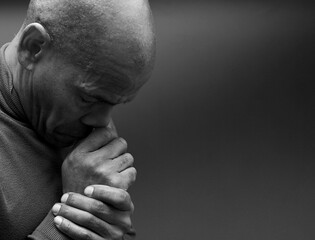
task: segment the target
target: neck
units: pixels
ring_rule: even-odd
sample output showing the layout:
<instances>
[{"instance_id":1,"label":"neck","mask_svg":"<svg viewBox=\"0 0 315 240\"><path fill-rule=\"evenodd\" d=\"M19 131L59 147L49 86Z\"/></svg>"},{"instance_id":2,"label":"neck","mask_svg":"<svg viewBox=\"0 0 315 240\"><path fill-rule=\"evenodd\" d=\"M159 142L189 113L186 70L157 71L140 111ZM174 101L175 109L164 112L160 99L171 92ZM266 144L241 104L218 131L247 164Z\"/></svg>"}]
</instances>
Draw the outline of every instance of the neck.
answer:
<instances>
[{"instance_id":1,"label":"neck","mask_svg":"<svg viewBox=\"0 0 315 240\"><path fill-rule=\"evenodd\" d=\"M18 57L18 52L19 38L20 32L9 44L5 50L4 55L5 60L7 64L12 77L13 85L15 91L17 95L20 100L20 102L25 113L26 111L27 113L26 105L28 101L26 94L23 90L23 89L27 89L22 85L29 82L31 81L29 81L32 76L31 72L25 69L19 62Z\"/></svg>"}]
</instances>

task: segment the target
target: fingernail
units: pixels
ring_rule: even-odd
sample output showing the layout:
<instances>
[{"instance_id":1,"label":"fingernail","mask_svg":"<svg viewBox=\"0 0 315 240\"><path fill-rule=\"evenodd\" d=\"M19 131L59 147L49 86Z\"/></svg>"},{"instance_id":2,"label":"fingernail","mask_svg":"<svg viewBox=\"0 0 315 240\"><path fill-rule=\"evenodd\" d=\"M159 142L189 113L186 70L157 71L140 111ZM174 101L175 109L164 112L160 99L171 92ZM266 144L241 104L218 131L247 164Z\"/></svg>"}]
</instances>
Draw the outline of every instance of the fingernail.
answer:
<instances>
[{"instance_id":1,"label":"fingernail","mask_svg":"<svg viewBox=\"0 0 315 240\"><path fill-rule=\"evenodd\" d=\"M52 209L53 214L56 215L58 214L61 207L61 205L59 204L55 204Z\"/></svg>"},{"instance_id":2,"label":"fingernail","mask_svg":"<svg viewBox=\"0 0 315 240\"><path fill-rule=\"evenodd\" d=\"M69 194L67 193L63 195L61 199L62 204L63 203L67 203L66 202L69 196Z\"/></svg>"},{"instance_id":3,"label":"fingernail","mask_svg":"<svg viewBox=\"0 0 315 240\"><path fill-rule=\"evenodd\" d=\"M84 194L88 196L92 196L94 189L93 187L89 186L86 188L85 187Z\"/></svg>"},{"instance_id":4,"label":"fingernail","mask_svg":"<svg viewBox=\"0 0 315 240\"><path fill-rule=\"evenodd\" d=\"M58 226L60 226L63 220L62 219L60 216L58 216L54 218L54 223Z\"/></svg>"}]
</instances>

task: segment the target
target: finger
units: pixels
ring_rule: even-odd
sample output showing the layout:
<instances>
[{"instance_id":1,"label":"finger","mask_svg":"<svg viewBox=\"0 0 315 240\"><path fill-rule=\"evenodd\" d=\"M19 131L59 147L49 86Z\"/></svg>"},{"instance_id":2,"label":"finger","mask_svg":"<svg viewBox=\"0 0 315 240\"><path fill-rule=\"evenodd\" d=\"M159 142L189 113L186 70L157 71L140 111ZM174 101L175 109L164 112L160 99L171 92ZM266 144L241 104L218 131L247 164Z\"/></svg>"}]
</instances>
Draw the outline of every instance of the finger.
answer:
<instances>
[{"instance_id":1,"label":"finger","mask_svg":"<svg viewBox=\"0 0 315 240\"><path fill-rule=\"evenodd\" d=\"M123 240L135 239L137 234L136 231L136 229L132 227L132 229L126 233L127 234L123 236L129 236Z\"/></svg>"},{"instance_id":2,"label":"finger","mask_svg":"<svg viewBox=\"0 0 315 240\"><path fill-rule=\"evenodd\" d=\"M137 172L135 168L133 167L129 167L113 177L112 181L114 185L116 183L121 188L127 190L133 185L136 180ZM116 178L118 178L118 177L120 178L116 181L120 181L120 186L119 184L115 182Z\"/></svg>"},{"instance_id":3,"label":"finger","mask_svg":"<svg viewBox=\"0 0 315 240\"><path fill-rule=\"evenodd\" d=\"M136 179L137 172L135 168L134 167L130 167L126 169L119 173L117 173L111 176L108 183L109 186L119 188L124 190L128 190L130 186L132 186Z\"/></svg>"},{"instance_id":4,"label":"finger","mask_svg":"<svg viewBox=\"0 0 315 240\"><path fill-rule=\"evenodd\" d=\"M91 231L90 230L78 225L67 219L63 217L59 216L55 217L54 222L57 228L72 239L80 240L84 240L88 239L93 240L104 240L104 238ZM120 236L114 236L118 238L112 238L114 239L119 239L121 234L118 235Z\"/></svg>"},{"instance_id":5,"label":"finger","mask_svg":"<svg viewBox=\"0 0 315 240\"><path fill-rule=\"evenodd\" d=\"M114 237L118 237L118 236L123 234L123 231L117 227L113 225L108 224L107 222L103 221L90 213L67 205L61 204L55 204L52 210L54 214L62 217L77 225L89 230L98 235L105 238L110 237L110 238Z\"/></svg>"},{"instance_id":6,"label":"finger","mask_svg":"<svg viewBox=\"0 0 315 240\"><path fill-rule=\"evenodd\" d=\"M127 151L127 142L123 138L119 137L112 140L112 141L105 145L97 151L96 152L95 154L102 156L106 156L108 158L115 158L119 156Z\"/></svg>"},{"instance_id":7,"label":"finger","mask_svg":"<svg viewBox=\"0 0 315 240\"><path fill-rule=\"evenodd\" d=\"M126 153L112 160L106 161L102 161L100 164L100 168L102 168L102 170L100 171L108 172L108 170L113 173L118 173L124 170L133 166L134 160L133 156L129 153ZM120 188L122 187L117 186L113 183L108 185L115 187Z\"/></svg>"},{"instance_id":8,"label":"finger","mask_svg":"<svg viewBox=\"0 0 315 240\"><path fill-rule=\"evenodd\" d=\"M110 125L109 125L105 128L98 128L91 132L89 136L82 141L78 146L79 149L84 152L91 152L95 151L99 149L114 139L118 136L115 128Z\"/></svg>"},{"instance_id":9,"label":"finger","mask_svg":"<svg viewBox=\"0 0 315 240\"><path fill-rule=\"evenodd\" d=\"M112 118L111 118L107 127L111 128L116 134L117 136L117 130Z\"/></svg>"},{"instance_id":10,"label":"finger","mask_svg":"<svg viewBox=\"0 0 315 240\"><path fill-rule=\"evenodd\" d=\"M134 160L133 156L129 153L125 153L125 154L119 156L112 160L112 164L115 164L117 173L118 172L121 172L133 166L134 162Z\"/></svg>"},{"instance_id":11,"label":"finger","mask_svg":"<svg viewBox=\"0 0 315 240\"><path fill-rule=\"evenodd\" d=\"M127 231L131 230L131 224L130 213L125 211L120 211L107 204L95 199L78 194L74 193L70 193L68 194L64 194L61 201L67 205L90 213L106 222L110 224L115 225Z\"/></svg>"},{"instance_id":12,"label":"finger","mask_svg":"<svg viewBox=\"0 0 315 240\"><path fill-rule=\"evenodd\" d=\"M115 208L122 211L129 211L133 210L133 206L129 193L122 189L117 188L104 185L91 185L93 186L89 186L84 190L84 194L89 197L93 198L111 205Z\"/></svg>"}]
</instances>

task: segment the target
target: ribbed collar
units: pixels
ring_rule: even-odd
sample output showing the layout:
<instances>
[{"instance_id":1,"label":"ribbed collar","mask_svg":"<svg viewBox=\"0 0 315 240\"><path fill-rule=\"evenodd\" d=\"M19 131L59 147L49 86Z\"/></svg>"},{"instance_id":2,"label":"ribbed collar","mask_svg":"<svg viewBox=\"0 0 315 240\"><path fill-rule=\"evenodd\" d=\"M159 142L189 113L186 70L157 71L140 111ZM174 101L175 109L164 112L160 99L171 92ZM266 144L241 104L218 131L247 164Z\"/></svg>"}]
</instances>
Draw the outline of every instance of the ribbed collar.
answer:
<instances>
[{"instance_id":1,"label":"ribbed collar","mask_svg":"<svg viewBox=\"0 0 315 240\"><path fill-rule=\"evenodd\" d=\"M26 122L26 116L23 109L19 98L17 93L14 88L13 83L13 79L12 74L9 69L8 65L5 60L5 55L4 53L6 48L8 47L9 43L8 43L4 45L3 45L0 50L0 89L2 97L1 102L1 108L8 114L12 117L19 121Z\"/></svg>"}]
</instances>

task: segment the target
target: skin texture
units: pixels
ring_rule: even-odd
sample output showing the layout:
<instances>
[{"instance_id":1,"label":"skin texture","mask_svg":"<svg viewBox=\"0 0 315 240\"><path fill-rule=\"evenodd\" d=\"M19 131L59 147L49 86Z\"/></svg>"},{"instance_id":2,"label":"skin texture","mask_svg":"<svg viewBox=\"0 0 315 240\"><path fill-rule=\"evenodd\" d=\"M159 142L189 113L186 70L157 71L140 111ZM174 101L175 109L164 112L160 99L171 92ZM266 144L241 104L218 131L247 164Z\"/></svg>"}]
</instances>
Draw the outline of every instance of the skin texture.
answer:
<instances>
[{"instance_id":1,"label":"skin texture","mask_svg":"<svg viewBox=\"0 0 315 240\"><path fill-rule=\"evenodd\" d=\"M154 61L155 45L151 13L148 3L144 0L120 0L110 1L90 0L86 1L46 0L32 0L27 18L21 29L6 50L5 57L13 76L13 85L19 97L28 122L44 141L57 147L73 146L73 150L67 155L62 165L62 177L64 193L70 193L71 199L77 197L79 201L63 201L58 210L53 209L56 219L55 223L59 230L76 239L113 239L120 239L125 233L132 232L131 215L133 211L133 205L127 190L136 179L136 171L133 167L133 156L127 152L126 140L119 138L111 120L111 113L115 105L129 102L135 97L139 90L150 77ZM96 184L95 195L84 192L85 187ZM100 206L101 212L87 207L94 204ZM107 214L100 215L105 208L109 210Z\"/></svg>"},{"instance_id":2,"label":"skin texture","mask_svg":"<svg viewBox=\"0 0 315 240\"><path fill-rule=\"evenodd\" d=\"M91 194L86 193L88 197L78 194L73 193L64 195L62 199L62 203L54 206L55 211L54 214L60 216L61 223L57 225L59 229L69 233L68 235L74 239L80 239L82 235L79 233L83 232L84 239L106 239L110 238L115 239L122 239L124 231L116 226L120 226L127 232L133 233L132 225L129 216L134 210L134 208L129 195L124 191L120 189L110 188L104 185L94 185L89 187L94 190ZM86 231L79 226L85 223L83 222L88 222L89 228L93 230L92 232ZM103 202L111 203L112 208L107 205L103 204ZM73 221L79 225L76 225L67 219L74 219ZM117 214L121 218L112 218ZM67 231L72 228L76 229L76 231ZM92 201L91 197L92 197L98 201ZM98 218L93 218L93 214Z\"/></svg>"},{"instance_id":3,"label":"skin texture","mask_svg":"<svg viewBox=\"0 0 315 240\"><path fill-rule=\"evenodd\" d=\"M131 154L127 152L127 143L123 138L117 137L117 134L113 128L109 127L105 128L99 128L95 130L74 149L68 156L63 163L62 167L63 185L63 189L64 193L72 191L72 192L83 193L84 188L91 184L104 184L127 190L136 178L136 170L132 167L134 160Z\"/></svg>"},{"instance_id":4,"label":"skin texture","mask_svg":"<svg viewBox=\"0 0 315 240\"><path fill-rule=\"evenodd\" d=\"M67 200L61 199L62 204L57 204L57 211L56 204L53 208L53 213L57 216L61 217L59 222L55 219L56 225L59 229L74 239L119 239L126 234L133 235L134 231L131 222L131 217L134 207L127 190L136 178L136 171L133 165L133 158L131 154L127 153L127 144L125 140L117 137L117 133L113 127L96 129L73 150L65 160L62 166L63 185L64 193L71 195ZM86 191L85 187L89 187L90 184L103 184L94 188L94 195ZM86 194L89 198L83 196Z\"/></svg>"},{"instance_id":5,"label":"skin texture","mask_svg":"<svg viewBox=\"0 0 315 240\"><path fill-rule=\"evenodd\" d=\"M88 64L83 67L81 62L76 58L70 58L71 47L66 51L65 56L60 53L61 48L56 47L50 32L42 25L38 23L31 23L22 28L7 50L7 58L14 74L14 86L18 93L25 113L33 128L47 141L56 146L68 146L85 136L95 127L104 127L108 125L113 105L129 102L133 99L141 87L149 78L152 70L154 54L154 35L151 25L147 24L150 13L145 14L141 11L148 12L146 5L138 3L136 8L131 6L136 2L143 1L119 1L111 3L108 16L104 14L104 19L99 19L97 25L94 19L89 23L90 29L103 24L104 31L98 30L100 35L94 36L93 41L88 45L97 48L92 58L88 53L83 52L83 58L88 60ZM80 26L75 31L80 32ZM113 16L113 12L120 13ZM71 51L78 55L78 51Z\"/></svg>"}]
</instances>

